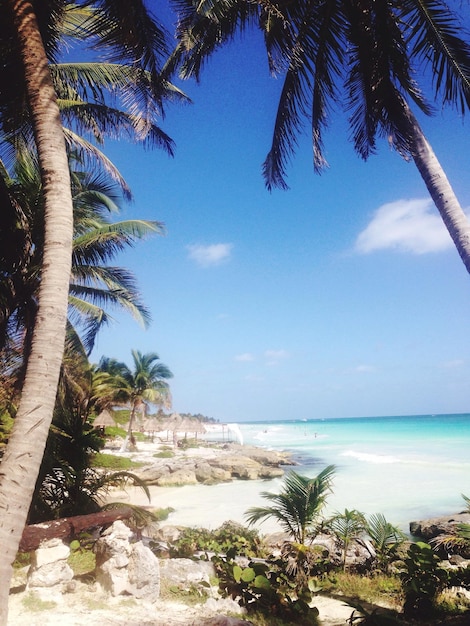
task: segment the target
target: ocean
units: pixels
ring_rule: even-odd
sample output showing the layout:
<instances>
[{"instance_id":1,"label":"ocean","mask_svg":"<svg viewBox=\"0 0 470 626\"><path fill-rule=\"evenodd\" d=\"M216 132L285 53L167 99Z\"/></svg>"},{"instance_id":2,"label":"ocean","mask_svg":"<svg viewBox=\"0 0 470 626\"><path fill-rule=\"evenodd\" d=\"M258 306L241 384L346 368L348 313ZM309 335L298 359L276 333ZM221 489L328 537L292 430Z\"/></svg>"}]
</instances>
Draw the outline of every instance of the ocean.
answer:
<instances>
[{"instance_id":1,"label":"ocean","mask_svg":"<svg viewBox=\"0 0 470 626\"><path fill-rule=\"evenodd\" d=\"M328 501L328 511L356 509L368 514L382 512L389 521L407 530L410 521L457 512L465 507L461 494L470 495L470 414L435 415L307 420L237 424L245 442L268 448L290 451L298 464L295 471L312 477L327 465L334 463L337 467L332 494Z\"/></svg>"},{"instance_id":2,"label":"ocean","mask_svg":"<svg viewBox=\"0 0 470 626\"><path fill-rule=\"evenodd\" d=\"M298 465L292 469L311 478L327 465L334 464L337 470L333 483L333 491L328 500L325 515L346 509L356 509L366 514L381 513L391 522L408 533L410 521L459 512L466 507L460 494L470 495L470 414L304 420L293 420L249 423L241 422L230 426L230 440L243 439L244 443L272 449L289 451ZM200 485L170 488L150 487L153 506L175 508L167 523L177 525L216 528L229 519L245 524L245 512L249 507L268 505L261 492L279 492L282 486L282 478L273 480L235 481L210 486ZM280 529L273 520L267 520L258 526L261 532L274 532ZM222 435L227 439L227 427ZM213 432L206 436L213 439Z\"/></svg>"}]
</instances>

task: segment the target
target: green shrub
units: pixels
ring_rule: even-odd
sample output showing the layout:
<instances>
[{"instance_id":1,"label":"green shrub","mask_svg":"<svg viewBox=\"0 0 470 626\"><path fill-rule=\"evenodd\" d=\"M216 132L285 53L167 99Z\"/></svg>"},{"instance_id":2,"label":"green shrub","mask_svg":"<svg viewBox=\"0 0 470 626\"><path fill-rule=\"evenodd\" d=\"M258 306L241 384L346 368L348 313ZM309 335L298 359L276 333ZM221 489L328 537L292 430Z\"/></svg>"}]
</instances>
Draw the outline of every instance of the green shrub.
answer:
<instances>
[{"instance_id":1,"label":"green shrub","mask_svg":"<svg viewBox=\"0 0 470 626\"><path fill-rule=\"evenodd\" d=\"M158 522L166 520L171 513L175 511L175 509L171 507L167 507L165 508L161 508L153 510L152 512Z\"/></svg>"},{"instance_id":2,"label":"green shrub","mask_svg":"<svg viewBox=\"0 0 470 626\"><path fill-rule=\"evenodd\" d=\"M400 575L405 596L404 611L405 615L420 619L425 619L433 614L436 608L435 601L438 593L445 587L448 577L448 573L439 566L440 560L429 545L423 542L417 542L409 547L404 563L405 568Z\"/></svg>"},{"instance_id":3,"label":"green shrub","mask_svg":"<svg viewBox=\"0 0 470 626\"><path fill-rule=\"evenodd\" d=\"M153 457L158 458L171 458L175 456L174 452L171 450L162 450L159 452L154 454Z\"/></svg>"},{"instance_id":4,"label":"green shrub","mask_svg":"<svg viewBox=\"0 0 470 626\"><path fill-rule=\"evenodd\" d=\"M127 434L126 430L119 426L106 426L105 429L105 436L108 437L112 438L117 437L125 438Z\"/></svg>"},{"instance_id":5,"label":"green shrub","mask_svg":"<svg viewBox=\"0 0 470 626\"><path fill-rule=\"evenodd\" d=\"M241 555L249 557L258 557L267 555L257 530L253 529L249 529L240 524L229 521L224 523L221 527L213 531L201 528L185 528L182 532L179 538L170 548L170 555L173 557L180 557L191 558L195 552L200 551L208 553L225 554L232 558L236 555Z\"/></svg>"},{"instance_id":6,"label":"green shrub","mask_svg":"<svg viewBox=\"0 0 470 626\"><path fill-rule=\"evenodd\" d=\"M133 468L140 467L144 464L135 462L128 458L116 455L104 453L96 453L93 457L92 462L92 466L104 468L114 470L127 470Z\"/></svg>"}]
</instances>

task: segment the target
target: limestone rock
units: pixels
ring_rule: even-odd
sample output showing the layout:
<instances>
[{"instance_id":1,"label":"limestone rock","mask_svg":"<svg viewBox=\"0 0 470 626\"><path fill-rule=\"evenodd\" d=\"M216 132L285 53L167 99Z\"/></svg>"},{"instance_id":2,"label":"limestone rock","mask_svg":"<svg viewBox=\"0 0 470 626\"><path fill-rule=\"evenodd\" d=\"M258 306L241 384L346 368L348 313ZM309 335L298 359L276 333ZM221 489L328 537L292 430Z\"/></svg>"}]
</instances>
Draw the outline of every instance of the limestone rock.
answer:
<instances>
[{"instance_id":1,"label":"limestone rock","mask_svg":"<svg viewBox=\"0 0 470 626\"><path fill-rule=\"evenodd\" d=\"M410 522L410 533L414 536L419 537L427 541L436 537L441 534L448 534L453 532L458 524L465 523L470 525L470 513L460 513L452 515L437 517L419 521Z\"/></svg>"},{"instance_id":2,"label":"limestone rock","mask_svg":"<svg viewBox=\"0 0 470 626\"><path fill-rule=\"evenodd\" d=\"M136 598L143 599L153 602L159 598L160 592L160 576L159 563L158 559L149 548L145 546L141 541L131 544L131 552L129 556L128 573L129 585L127 592Z\"/></svg>"},{"instance_id":3,"label":"limestone rock","mask_svg":"<svg viewBox=\"0 0 470 626\"><path fill-rule=\"evenodd\" d=\"M197 484L198 481L194 469L188 469L182 468L174 471L168 474L163 475L157 480L156 484L159 486L176 486Z\"/></svg>"},{"instance_id":4,"label":"limestone rock","mask_svg":"<svg viewBox=\"0 0 470 626\"><path fill-rule=\"evenodd\" d=\"M160 574L163 579L171 581L177 584L182 584L186 585L195 584L202 582L210 582L210 578L215 576L215 571L212 562L206 561L193 561L192 559L180 558L174 559L162 559L160 562Z\"/></svg>"},{"instance_id":5,"label":"limestone rock","mask_svg":"<svg viewBox=\"0 0 470 626\"><path fill-rule=\"evenodd\" d=\"M213 460L212 463L213 465L229 472L234 476L243 479L253 480L258 478L259 474L262 469L262 465L256 461L245 456L224 456Z\"/></svg>"},{"instance_id":6,"label":"limestone rock","mask_svg":"<svg viewBox=\"0 0 470 626\"><path fill-rule=\"evenodd\" d=\"M31 566L28 575L27 585L29 588L54 587L63 583L68 583L73 577L73 572L67 562L70 552L70 548L59 539L52 539L42 543L40 547L33 553L32 557Z\"/></svg>"},{"instance_id":7,"label":"limestone rock","mask_svg":"<svg viewBox=\"0 0 470 626\"><path fill-rule=\"evenodd\" d=\"M160 582L159 563L157 558L148 547L144 546L141 541L132 541L135 537L131 530L122 522L118 521L105 531L95 545L96 561L96 580L104 590L114 596L126 594L153 602L158 599L160 591Z\"/></svg>"}]
</instances>

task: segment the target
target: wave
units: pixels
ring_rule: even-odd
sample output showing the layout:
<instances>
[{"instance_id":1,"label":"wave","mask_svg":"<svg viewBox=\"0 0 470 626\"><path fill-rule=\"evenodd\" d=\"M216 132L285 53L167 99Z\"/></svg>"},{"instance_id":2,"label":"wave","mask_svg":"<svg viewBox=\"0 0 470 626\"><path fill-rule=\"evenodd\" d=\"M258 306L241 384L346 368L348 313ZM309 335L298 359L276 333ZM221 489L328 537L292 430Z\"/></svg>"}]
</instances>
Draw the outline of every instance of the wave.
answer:
<instances>
[{"instance_id":1,"label":"wave","mask_svg":"<svg viewBox=\"0 0 470 626\"><path fill-rule=\"evenodd\" d=\"M402 462L398 458L388 455L381 455L368 453L358 452L351 450L341 453L341 456L345 456L352 457L360 461L376 464L392 464Z\"/></svg>"}]
</instances>

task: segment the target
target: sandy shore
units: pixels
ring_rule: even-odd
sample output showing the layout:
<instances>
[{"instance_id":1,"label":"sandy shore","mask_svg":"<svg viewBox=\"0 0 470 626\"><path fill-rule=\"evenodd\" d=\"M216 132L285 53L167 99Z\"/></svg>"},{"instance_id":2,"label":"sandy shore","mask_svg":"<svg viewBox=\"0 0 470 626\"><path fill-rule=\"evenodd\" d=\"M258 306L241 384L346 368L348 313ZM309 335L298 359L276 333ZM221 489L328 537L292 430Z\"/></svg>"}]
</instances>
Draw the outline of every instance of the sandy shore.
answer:
<instances>
[{"instance_id":1,"label":"sandy shore","mask_svg":"<svg viewBox=\"0 0 470 626\"><path fill-rule=\"evenodd\" d=\"M62 595L52 590L42 591L40 598L21 586L22 580L16 579L10 595L8 625L13 626L121 626L204 626L206 620L218 614L228 614L232 609L211 598L208 603L189 607L182 603L161 599L152 605L129 598L110 598L94 585L85 585L79 582L70 593ZM259 494L263 491L277 491L281 482L281 478L270 480L238 480L209 486L201 484L178 487L166 487L150 486L151 506L157 508L171 507L175 510L164 524L204 527L214 529L229 519L243 523L246 509L264 502ZM343 626L353 610L340 600L317 596L314 603L320 611L321 625L326 626ZM119 501L142 505L150 505L142 489L130 488L125 491L113 490L108 494L108 501ZM138 451L121 455L146 464L157 463L154 455L165 443L138 443ZM179 459L195 457L210 459L223 453L219 448L201 447L184 451L176 448L174 459L167 459L168 464ZM258 527L262 533L275 532L281 530L273 521ZM104 450L120 454L116 450Z\"/></svg>"},{"instance_id":2,"label":"sandy shore","mask_svg":"<svg viewBox=\"0 0 470 626\"><path fill-rule=\"evenodd\" d=\"M111 489L106 501L118 501L143 506L151 506L157 508L165 508L170 507L174 509L166 523L176 525L207 528L213 530L229 519L245 525L245 513L248 507L266 505L261 495L263 491L278 491L282 481L282 477L269 480L238 480L212 485L199 484L170 487L149 486L151 497L150 504L142 488L129 487L124 490ZM219 447L199 447L186 450L174 449L175 457L165 460L166 464L175 464L181 459L197 458L210 460L227 453ZM158 463L153 455L166 445L158 442L138 442L138 452L120 453L115 450L106 450L145 464ZM267 520L257 527L263 533L279 532L281 528L274 520ZM289 466L285 466L285 471L289 471Z\"/></svg>"}]
</instances>

